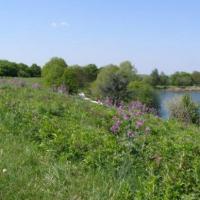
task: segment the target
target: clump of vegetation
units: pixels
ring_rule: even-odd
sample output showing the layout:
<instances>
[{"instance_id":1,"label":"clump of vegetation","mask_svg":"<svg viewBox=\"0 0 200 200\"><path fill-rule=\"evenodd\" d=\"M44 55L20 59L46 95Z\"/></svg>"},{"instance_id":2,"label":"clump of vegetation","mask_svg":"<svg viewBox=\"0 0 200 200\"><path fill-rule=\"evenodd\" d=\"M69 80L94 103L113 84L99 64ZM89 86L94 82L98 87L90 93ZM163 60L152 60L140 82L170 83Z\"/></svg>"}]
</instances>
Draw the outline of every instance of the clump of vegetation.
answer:
<instances>
[{"instance_id":1,"label":"clump of vegetation","mask_svg":"<svg viewBox=\"0 0 200 200\"><path fill-rule=\"evenodd\" d=\"M45 83L49 86L53 87L57 87L61 85L63 82L63 75L67 66L66 62L63 59L59 58L52 58L51 60L44 65L42 72L42 76L44 79Z\"/></svg>"},{"instance_id":2,"label":"clump of vegetation","mask_svg":"<svg viewBox=\"0 0 200 200\"><path fill-rule=\"evenodd\" d=\"M157 92L154 89L151 85L146 83L147 82L141 81L133 81L129 83L128 88L129 93L130 97L130 99L141 102L142 103L150 107L155 107L153 108L159 109L159 100Z\"/></svg>"},{"instance_id":3,"label":"clump of vegetation","mask_svg":"<svg viewBox=\"0 0 200 200\"><path fill-rule=\"evenodd\" d=\"M193 102L190 96L191 95L185 95L180 97L176 97L173 99L168 103L168 107L170 112L170 118L178 119L179 120L183 122L188 124L189 123L199 124L200 122L200 107L198 103Z\"/></svg>"},{"instance_id":4,"label":"clump of vegetation","mask_svg":"<svg viewBox=\"0 0 200 200\"><path fill-rule=\"evenodd\" d=\"M94 82L92 90L94 95L99 97L101 98L105 98L107 97L113 101L113 104L117 104L118 102L123 101L128 99L128 89L127 87L130 82L135 74L135 69L131 63L129 62L125 62L120 64L120 66L110 65L107 66L102 69L101 70L97 77L97 80Z\"/></svg>"}]
</instances>

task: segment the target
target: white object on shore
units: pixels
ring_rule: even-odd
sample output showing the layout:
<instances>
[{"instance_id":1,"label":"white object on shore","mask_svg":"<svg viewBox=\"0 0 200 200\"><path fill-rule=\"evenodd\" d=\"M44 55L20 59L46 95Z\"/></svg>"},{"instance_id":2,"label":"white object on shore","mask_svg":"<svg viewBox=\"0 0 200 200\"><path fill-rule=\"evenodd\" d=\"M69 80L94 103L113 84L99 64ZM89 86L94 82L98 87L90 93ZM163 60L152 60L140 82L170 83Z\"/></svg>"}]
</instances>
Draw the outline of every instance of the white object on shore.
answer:
<instances>
[{"instance_id":1,"label":"white object on shore","mask_svg":"<svg viewBox=\"0 0 200 200\"><path fill-rule=\"evenodd\" d=\"M79 93L79 96L85 100L90 101L91 103L100 104L98 105L103 105L103 103L99 101L95 101L85 96L86 95L82 92L83 93Z\"/></svg>"}]
</instances>

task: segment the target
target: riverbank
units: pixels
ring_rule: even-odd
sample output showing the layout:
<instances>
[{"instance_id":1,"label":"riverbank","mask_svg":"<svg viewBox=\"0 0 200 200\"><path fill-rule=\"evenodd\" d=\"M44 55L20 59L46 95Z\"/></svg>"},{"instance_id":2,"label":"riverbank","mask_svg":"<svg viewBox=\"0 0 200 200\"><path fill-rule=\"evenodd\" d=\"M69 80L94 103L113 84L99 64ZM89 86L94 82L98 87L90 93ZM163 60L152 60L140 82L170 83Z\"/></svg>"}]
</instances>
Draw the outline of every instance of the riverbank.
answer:
<instances>
[{"instance_id":1,"label":"riverbank","mask_svg":"<svg viewBox=\"0 0 200 200\"><path fill-rule=\"evenodd\" d=\"M200 86L188 86L184 87L170 86L156 86L156 89L169 91L174 92L189 92L193 91L200 92Z\"/></svg>"}]
</instances>

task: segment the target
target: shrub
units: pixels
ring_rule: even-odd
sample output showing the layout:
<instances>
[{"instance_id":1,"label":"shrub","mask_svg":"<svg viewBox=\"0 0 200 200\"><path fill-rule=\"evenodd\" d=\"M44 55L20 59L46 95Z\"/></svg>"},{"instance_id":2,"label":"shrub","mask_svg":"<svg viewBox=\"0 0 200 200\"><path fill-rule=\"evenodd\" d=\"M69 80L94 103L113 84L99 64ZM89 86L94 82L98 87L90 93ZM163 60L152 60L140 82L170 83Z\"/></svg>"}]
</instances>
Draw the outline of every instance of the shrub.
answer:
<instances>
[{"instance_id":1,"label":"shrub","mask_svg":"<svg viewBox=\"0 0 200 200\"><path fill-rule=\"evenodd\" d=\"M158 108L159 106L159 101L158 96L156 92L153 87L152 87L148 84L142 81L133 81L129 83L128 88L130 94L130 98L133 100L139 101L146 105L150 107Z\"/></svg>"},{"instance_id":2,"label":"shrub","mask_svg":"<svg viewBox=\"0 0 200 200\"><path fill-rule=\"evenodd\" d=\"M102 69L101 70L98 75L96 80L93 85L93 89L92 90L95 95L103 98L108 97L112 100L114 104L123 100L127 100L128 98L128 92L127 87L129 83L133 78L136 72L135 68L133 67L131 63L127 61L120 64L120 66L110 65L107 66Z\"/></svg>"},{"instance_id":3,"label":"shrub","mask_svg":"<svg viewBox=\"0 0 200 200\"><path fill-rule=\"evenodd\" d=\"M48 62L47 62L43 68L42 73L42 77L43 77L45 82L48 86L52 86L57 87L62 84L63 80L63 78L64 72L67 67L67 65L65 61L61 58L55 58L57 57L53 58Z\"/></svg>"},{"instance_id":4,"label":"shrub","mask_svg":"<svg viewBox=\"0 0 200 200\"><path fill-rule=\"evenodd\" d=\"M185 95L181 97L176 97L173 99L168 103L168 107L170 112L170 118L174 118L184 122L188 124L189 123L199 124L200 122L200 115L199 108L200 108L198 104L192 101L191 97L189 95Z\"/></svg>"},{"instance_id":5,"label":"shrub","mask_svg":"<svg viewBox=\"0 0 200 200\"><path fill-rule=\"evenodd\" d=\"M78 90L78 79L76 71L76 68L68 67L70 68L65 69L65 71L63 77L63 82L65 86L67 86L69 94L70 93L76 93Z\"/></svg>"}]
</instances>

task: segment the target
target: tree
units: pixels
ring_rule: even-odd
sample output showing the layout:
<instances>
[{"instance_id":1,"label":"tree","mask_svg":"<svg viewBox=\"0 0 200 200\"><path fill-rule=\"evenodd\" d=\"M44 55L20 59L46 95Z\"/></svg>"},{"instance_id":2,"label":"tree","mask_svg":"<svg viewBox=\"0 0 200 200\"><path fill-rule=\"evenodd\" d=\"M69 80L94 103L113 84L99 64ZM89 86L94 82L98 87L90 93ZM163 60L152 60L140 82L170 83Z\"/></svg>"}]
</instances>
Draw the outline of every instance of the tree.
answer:
<instances>
[{"instance_id":1,"label":"tree","mask_svg":"<svg viewBox=\"0 0 200 200\"><path fill-rule=\"evenodd\" d=\"M23 63L19 63L18 66L18 74L17 72L18 77L30 77L31 75L29 66Z\"/></svg>"},{"instance_id":2,"label":"tree","mask_svg":"<svg viewBox=\"0 0 200 200\"><path fill-rule=\"evenodd\" d=\"M101 97L109 97L113 102L115 104L122 100L127 100L128 98L128 89L127 87L129 83L135 75L136 70L135 70L134 66L131 65L126 63L121 63L120 66L113 65L109 65L101 69L100 73L98 74L97 79L94 83L93 86L93 93Z\"/></svg>"},{"instance_id":3,"label":"tree","mask_svg":"<svg viewBox=\"0 0 200 200\"><path fill-rule=\"evenodd\" d=\"M157 94L153 87L147 83L146 83L143 81L133 81L129 83L128 88L129 91L131 96L131 99L142 102L144 104L150 107L159 108L159 99Z\"/></svg>"},{"instance_id":4,"label":"tree","mask_svg":"<svg viewBox=\"0 0 200 200\"><path fill-rule=\"evenodd\" d=\"M164 86L169 84L169 77L168 76L163 73L165 72L161 72L160 76L159 77L160 81L160 85L164 85Z\"/></svg>"},{"instance_id":5,"label":"tree","mask_svg":"<svg viewBox=\"0 0 200 200\"><path fill-rule=\"evenodd\" d=\"M50 60L50 61L45 64L42 70L42 76L44 79L47 85L57 87L63 83L63 77L65 70L67 67L67 65L64 59L55 57Z\"/></svg>"},{"instance_id":6,"label":"tree","mask_svg":"<svg viewBox=\"0 0 200 200\"><path fill-rule=\"evenodd\" d=\"M95 81L97 77L98 71L98 69L96 65L94 64L90 64L88 65L84 67L83 66L83 71L85 78L86 82L89 83Z\"/></svg>"},{"instance_id":7,"label":"tree","mask_svg":"<svg viewBox=\"0 0 200 200\"><path fill-rule=\"evenodd\" d=\"M179 86L190 86L194 83L193 82L192 78L190 74L185 72L178 72L174 73L171 77L171 81L172 85Z\"/></svg>"},{"instance_id":8,"label":"tree","mask_svg":"<svg viewBox=\"0 0 200 200\"><path fill-rule=\"evenodd\" d=\"M70 94L75 93L78 91L79 86L79 82L77 74L76 68L72 67L68 67L67 69L66 67L63 77L63 82L66 87L68 90L68 91Z\"/></svg>"},{"instance_id":9,"label":"tree","mask_svg":"<svg viewBox=\"0 0 200 200\"><path fill-rule=\"evenodd\" d=\"M32 77L41 77L41 67L36 64L32 64L30 68L30 73Z\"/></svg>"},{"instance_id":10,"label":"tree","mask_svg":"<svg viewBox=\"0 0 200 200\"><path fill-rule=\"evenodd\" d=\"M200 85L200 72L196 71L194 71L191 76L192 76L193 83L196 85Z\"/></svg>"},{"instance_id":11,"label":"tree","mask_svg":"<svg viewBox=\"0 0 200 200\"><path fill-rule=\"evenodd\" d=\"M160 84L160 78L159 74L158 69L154 69L151 74L150 77L151 75L151 82L152 86L156 86Z\"/></svg>"},{"instance_id":12,"label":"tree","mask_svg":"<svg viewBox=\"0 0 200 200\"><path fill-rule=\"evenodd\" d=\"M17 77L18 71L18 67L16 63L10 62L6 60L0 60L0 76L5 76L10 77L8 76L13 77Z\"/></svg>"}]
</instances>

